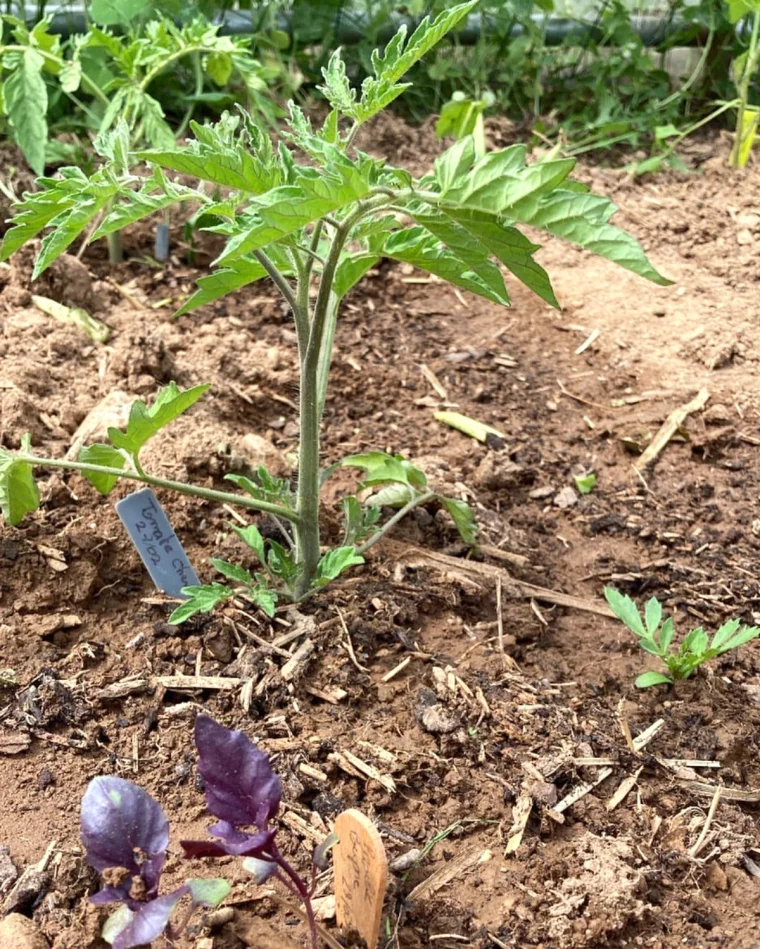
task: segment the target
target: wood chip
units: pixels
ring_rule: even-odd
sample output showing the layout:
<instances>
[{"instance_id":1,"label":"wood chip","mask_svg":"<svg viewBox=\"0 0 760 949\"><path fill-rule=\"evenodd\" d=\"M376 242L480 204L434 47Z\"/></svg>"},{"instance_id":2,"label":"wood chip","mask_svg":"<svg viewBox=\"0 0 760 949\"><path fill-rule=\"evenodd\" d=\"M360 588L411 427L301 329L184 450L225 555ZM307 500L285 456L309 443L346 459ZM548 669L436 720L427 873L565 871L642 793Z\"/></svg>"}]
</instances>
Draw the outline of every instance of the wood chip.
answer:
<instances>
[{"instance_id":1,"label":"wood chip","mask_svg":"<svg viewBox=\"0 0 760 949\"><path fill-rule=\"evenodd\" d=\"M121 698L146 691L150 686L150 681L146 679L134 678L128 678L110 684L101 689L95 694L95 698L100 701L108 701Z\"/></svg>"},{"instance_id":2,"label":"wood chip","mask_svg":"<svg viewBox=\"0 0 760 949\"><path fill-rule=\"evenodd\" d=\"M412 661L412 657L408 656L399 663L399 664L387 672L382 678L382 682L386 683L390 681L404 670Z\"/></svg>"},{"instance_id":3,"label":"wood chip","mask_svg":"<svg viewBox=\"0 0 760 949\"><path fill-rule=\"evenodd\" d=\"M642 765L635 773L624 778L613 795L606 803L606 809L610 812L616 809L625 799L636 784L640 775L644 769Z\"/></svg>"},{"instance_id":4,"label":"wood chip","mask_svg":"<svg viewBox=\"0 0 760 949\"><path fill-rule=\"evenodd\" d=\"M575 350L575 355L580 355L586 351L596 341L600 334L600 328L595 328L580 346Z\"/></svg>"},{"instance_id":5,"label":"wood chip","mask_svg":"<svg viewBox=\"0 0 760 949\"><path fill-rule=\"evenodd\" d=\"M654 461L683 424L686 418L691 414L701 410L710 398L708 390L703 387L694 399L671 412L646 449L635 463L635 468L640 471Z\"/></svg>"},{"instance_id":6,"label":"wood chip","mask_svg":"<svg viewBox=\"0 0 760 949\"><path fill-rule=\"evenodd\" d=\"M348 692L340 688L335 688L329 691L323 690L313 686L307 685L304 690L309 694L321 700L333 705L337 705L348 697Z\"/></svg>"},{"instance_id":7,"label":"wood chip","mask_svg":"<svg viewBox=\"0 0 760 949\"><path fill-rule=\"evenodd\" d=\"M27 732L17 731L5 731L0 733L0 755L16 755L24 752L31 746L31 737Z\"/></svg>"},{"instance_id":8,"label":"wood chip","mask_svg":"<svg viewBox=\"0 0 760 949\"><path fill-rule=\"evenodd\" d=\"M280 819L287 827L299 836L310 840L317 845L321 844L328 835L312 826L293 810L285 809L282 813Z\"/></svg>"},{"instance_id":9,"label":"wood chip","mask_svg":"<svg viewBox=\"0 0 760 949\"><path fill-rule=\"evenodd\" d=\"M299 765L299 772L307 777L324 783L328 781L328 776L322 771L304 762Z\"/></svg>"},{"instance_id":10,"label":"wood chip","mask_svg":"<svg viewBox=\"0 0 760 949\"><path fill-rule=\"evenodd\" d=\"M486 862L492 858L492 851L473 848L453 858L441 868L415 887L408 896L407 900L414 901L419 900L431 895L455 879L462 876L466 871L475 866Z\"/></svg>"},{"instance_id":11,"label":"wood chip","mask_svg":"<svg viewBox=\"0 0 760 949\"><path fill-rule=\"evenodd\" d=\"M217 676L181 675L167 675L151 677L150 683L154 686L160 686L168 690L177 691L192 691L204 689L218 691L231 691L242 685L246 680L239 678Z\"/></svg>"},{"instance_id":12,"label":"wood chip","mask_svg":"<svg viewBox=\"0 0 760 949\"><path fill-rule=\"evenodd\" d=\"M374 780L390 793L395 793L397 789L395 782L392 777L380 773L375 767L359 758L348 751L331 753L327 758L349 774L360 779Z\"/></svg>"},{"instance_id":13,"label":"wood chip","mask_svg":"<svg viewBox=\"0 0 760 949\"><path fill-rule=\"evenodd\" d=\"M511 854L517 851L521 844L523 837L534 803L532 796L528 794L522 794L516 799L512 812L512 818L513 822L509 832L505 855Z\"/></svg>"},{"instance_id":14,"label":"wood chip","mask_svg":"<svg viewBox=\"0 0 760 949\"><path fill-rule=\"evenodd\" d=\"M310 639L306 639L298 648L291 658L281 668L280 673L283 679L287 682L293 681L302 675L306 668L315 650L315 643Z\"/></svg>"},{"instance_id":15,"label":"wood chip","mask_svg":"<svg viewBox=\"0 0 760 949\"><path fill-rule=\"evenodd\" d=\"M448 395L447 391L433 371L429 369L430 368L424 363L420 365L421 373L441 399L448 402Z\"/></svg>"}]
</instances>

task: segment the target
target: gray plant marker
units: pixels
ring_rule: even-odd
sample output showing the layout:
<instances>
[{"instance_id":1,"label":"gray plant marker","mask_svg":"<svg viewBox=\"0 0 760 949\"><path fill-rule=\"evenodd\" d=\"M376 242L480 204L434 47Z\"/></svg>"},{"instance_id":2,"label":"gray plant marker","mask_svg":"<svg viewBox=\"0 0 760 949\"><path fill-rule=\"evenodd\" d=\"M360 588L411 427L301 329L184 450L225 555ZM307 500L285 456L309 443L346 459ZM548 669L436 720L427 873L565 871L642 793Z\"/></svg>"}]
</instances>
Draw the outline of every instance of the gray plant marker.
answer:
<instances>
[{"instance_id":1,"label":"gray plant marker","mask_svg":"<svg viewBox=\"0 0 760 949\"><path fill-rule=\"evenodd\" d=\"M180 590L186 586L198 585L200 581L155 495L149 487L131 494L117 503L115 508L154 583L158 589L173 597L186 599Z\"/></svg>"}]
</instances>

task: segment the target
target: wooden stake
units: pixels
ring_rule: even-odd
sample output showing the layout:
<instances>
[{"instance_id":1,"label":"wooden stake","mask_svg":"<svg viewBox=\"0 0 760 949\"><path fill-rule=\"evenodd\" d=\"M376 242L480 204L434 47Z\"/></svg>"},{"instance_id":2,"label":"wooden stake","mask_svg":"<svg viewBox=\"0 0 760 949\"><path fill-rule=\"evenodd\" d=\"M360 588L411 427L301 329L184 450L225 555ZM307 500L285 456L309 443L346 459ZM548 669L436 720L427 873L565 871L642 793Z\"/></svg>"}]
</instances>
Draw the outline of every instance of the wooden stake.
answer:
<instances>
[{"instance_id":1,"label":"wooden stake","mask_svg":"<svg viewBox=\"0 0 760 949\"><path fill-rule=\"evenodd\" d=\"M384 847L377 830L370 820L359 811L352 809L340 814L335 822L335 832L340 839L333 852L334 856L337 922L344 930L357 932L366 942L368 949L376 949L379 938L383 904L388 882L388 862Z\"/></svg>"}]
</instances>

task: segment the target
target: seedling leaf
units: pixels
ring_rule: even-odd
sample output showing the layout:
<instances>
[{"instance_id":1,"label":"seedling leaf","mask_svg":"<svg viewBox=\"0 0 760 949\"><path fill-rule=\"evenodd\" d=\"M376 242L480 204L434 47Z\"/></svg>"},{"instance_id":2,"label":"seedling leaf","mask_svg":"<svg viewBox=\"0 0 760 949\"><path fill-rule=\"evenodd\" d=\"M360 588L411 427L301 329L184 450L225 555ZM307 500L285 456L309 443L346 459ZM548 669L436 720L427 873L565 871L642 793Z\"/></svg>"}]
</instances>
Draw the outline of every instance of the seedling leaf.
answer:
<instances>
[{"instance_id":1,"label":"seedling leaf","mask_svg":"<svg viewBox=\"0 0 760 949\"><path fill-rule=\"evenodd\" d=\"M614 614L634 633L643 639L647 639L647 633L635 603L631 598L610 587L605 587L604 593L607 601Z\"/></svg>"},{"instance_id":2,"label":"seedling leaf","mask_svg":"<svg viewBox=\"0 0 760 949\"><path fill-rule=\"evenodd\" d=\"M255 525L249 525L245 528L241 528L233 525L232 529L238 536L257 556L262 565L266 565L266 559L264 541L260 532Z\"/></svg>"},{"instance_id":3,"label":"seedling leaf","mask_svg":"<svg viewBox=\"0 0 760 949\"><path fill-rule=\"evenodd\" d=\"M182 588L182 593L189 598L172 612L168 620L171 625L180 625L191 617L197 614L210 612L220 603L234 595L235 591L222 584L214 583L210 585L189 586Z\"/></svg>"},{"instance_id":4,"label":"seedling leaf","mask_svg":"<svg viewBox=\"0 0 760 949\"><path fill-rule=\"evenodd\" d=\"M126 461L124 454L114 447L103 443L96 443L82 448L77 456L79 461L84 463L120 469L124 468ZM82 470L81 474L103 495L108 495L118 481L118 476Z\"/></svg>"},{"instance_id":5,"label":"seedling leaf","mask_svg":"<svg viewBox=\"0 0 760 949\"><path fill-rule=\"evenodd\" d=\"M231 886L228 881L218 878L189 879L186 884L188 888L194 905L209 907L216 907L225 899L231 890Z\"/></svg>"},{"instance_id":6,"label":"seedling leaf","mask_svg":"<svg viewBox=\"0 0 760 949\"><path fill-rule=\"evenodd\" d=\"M222 574L227 579L245 585L254 585L255 581L252 575L244 568L238 565L216 558L211 558L210 562L218 572Z\"/></svg>"},{"instance_id":7,"label":"seedling leaf","mask_svg":"<svg viewBox=\"0 0 760 949\"><path fill-rule=\"evenodd\" d=\"M760 636L760 627L755 627L745 626L720 648L718 654L722 654L729 650L737 648L747 643Z\"/></svg>"},{"instance_id":8,"label":"seedling leaf","mask_svg":"<svg viewBox=\"0 0 760 949\"><path fill-rule=\"evenodd\" d=\"M140 400L135 401L131 408L128 424L125 433L113 427L108 429L108 438L115 447L124 450L135 458L146 442L155 434L186 411L210 388L209 384L197 385L182 392L174 381L160 390L152 406L148 407Z\"/></svg>"},{"instance_id":9,"label":"seedling leaf","mask_svg":"<svg viewBox=\"0 0 760 949\"><path fill-rule=\"evenodd\" d=\"M653 637L660 625L662 617L662 604L654 597L647 602L645 609L645 619L647 631Z\"/></svg>"},{"instance_id":10,"label":"seedling leaf","mask_svg":"<svg viewBox=\"0 0 760 949\"><path fill-rule=\"evenodd\" d=\"M595 474L592 472L588 472L587 474L574 476L574 481L578 490L582 495L586 495L592 492L596 484L597 479Z\"/></svg>"},{"instance_id":11,"label":"seedling leaf","mask_svg":"<svg viewBox=\"0 0 760 949\"><path fill-rule=\"evenodd\" d=\"M345 467L354 467L366 470L365 477L362 483L362 487L394 482L409 485L415 488L422 489L427 486L427 479L423 472L400 456L393 456L377 450L365 453L349 456L342 460L341 465Z\"/></svg>"},{"instance_id":12,"label":"seedling leaf","mask_svg":"<svg viewBox=\"0 0 760 949\"><path fill-rule=\"evenodd\" d=\"M354 546L343 546L331 550L321 558L318 564L315 585L322 586L335 579L352 566L365 563L363 556L357 554Z\"/></svg>"},{"instance_id":13,"label":"seedling leaf","mask_svg":"<svg viewBox=\"0 0 760 949\"><path fill-rule=\"evenodd\" d=\"M34 478L32 465L17 458L12 453L0 448L0 510L5 521L12 526L19 524L25 515L38 509L40 502L39 492ZM31 437L26 433L22 438L21 451L31 452Z\"/></svg>"},{"instance_id":14,"label":"seedling leaf","mask_svg":"<svg viewBox=\"0 0 760 949\"><path fill-rule=\"evenodd\" d=\"M672 684L672 680L665 674L657 671L648 671L638 676L635 681L635 687L645 689L656 685L665 684Z\"/></svg>"},{"instance_id":15,"label":"seedling leaf","mask_svg":"<svg viewBox=\"0 0 760 949\"><path fill-rule=\"evenodd\" d=\"M441 497L441 502L451 517L463 541L470 546L474 546L477 542L477 535L478 531L472 510L467 503L458 499L452 498Z\"/></svg>"},{"instance_id":16,"label":"seedling leaf","mask_svg":"<svg viewBox=\"0 0 760 949\"><path fill-rule=\"evenodd\" d=\"M741 624L740 619L732 619L723 624L715 633L710 648L713 649L720 649L734 634Z\"/></svg>"}]
</instances>

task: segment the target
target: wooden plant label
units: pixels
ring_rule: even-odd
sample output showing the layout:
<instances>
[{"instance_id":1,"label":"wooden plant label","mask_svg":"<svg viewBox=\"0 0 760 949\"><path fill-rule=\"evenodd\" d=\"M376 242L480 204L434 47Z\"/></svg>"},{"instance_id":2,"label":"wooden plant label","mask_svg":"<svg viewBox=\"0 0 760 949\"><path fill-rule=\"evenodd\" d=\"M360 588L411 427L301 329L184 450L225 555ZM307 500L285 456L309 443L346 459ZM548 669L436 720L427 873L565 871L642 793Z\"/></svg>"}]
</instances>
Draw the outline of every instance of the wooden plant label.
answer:
<instances>
[{"instance_id":1,"label":"wooden plant label","mask_svg":"<svg viewBox=\"0 0 760 949\"><path fill-rule=\"evenodd\" d=\"M337 923L347 931L354 930L364 939L369 949L376 949L379 937L383 904L388 881L388 861L379 833L370 820L358 810L351 809L340 814L335 823L334 830L339 839L333 851L334 861Z\"/></svg>"},{"instance_id":2,"label":"wooden plant label","mask_svg":"<svg viewBox=\"0 0 760 949\"><path fill-rule=\"evenodd\" d=\"M199 580L155 495L151 489L147 488L130 494L115 505L116 511L157 588L172 597L185 598L181 592L182 587L200 584Z\"/></svg>"}]
</instances>

